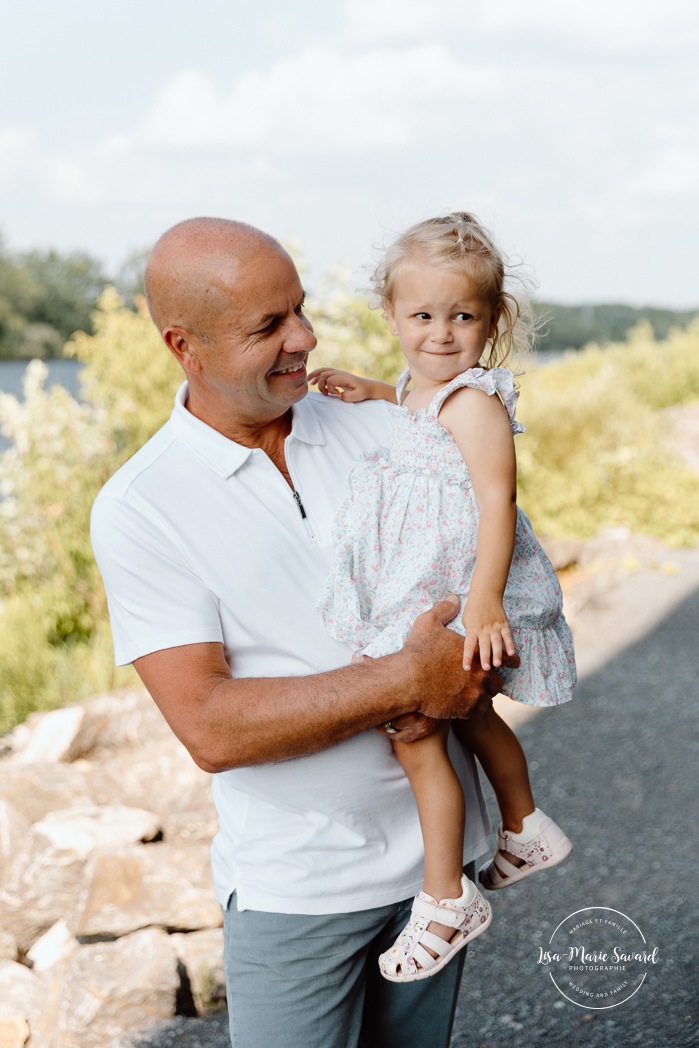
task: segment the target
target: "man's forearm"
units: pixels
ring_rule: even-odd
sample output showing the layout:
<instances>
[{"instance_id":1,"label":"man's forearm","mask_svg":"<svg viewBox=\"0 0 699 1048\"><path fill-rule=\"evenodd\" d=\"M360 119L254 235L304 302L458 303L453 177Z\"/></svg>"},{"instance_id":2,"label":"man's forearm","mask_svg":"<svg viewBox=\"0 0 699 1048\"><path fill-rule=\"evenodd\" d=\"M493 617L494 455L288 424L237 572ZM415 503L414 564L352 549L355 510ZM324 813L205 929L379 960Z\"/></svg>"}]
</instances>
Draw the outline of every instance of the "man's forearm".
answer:
<instances>
[{"instance_id":1,"label":"man's forearm","mask_svg":"<svg viewBox=\"0 0 699 1048\"><path fill-rule=\"evenodd\" d=\"M219 681L210 693L205 706L207 727L202 754L197 762L209 772L302 756L328 747L416 708L417 702L410 703L409 679L399 654L385 658L316 675L287 678L259 678ZM231 706L245 710L244 716L231 716Z\"/></svg>"},{"instance_id":2,"label":"man's forearm","mask_svg":"<svg viewBox=\"0 0 699 1048\"><path fill-rule=\"evenodd\" d=\"M195 673L195 693L183 694L179 683L192 673L191 659L199 653L192 647L159 652L137 661L136 668L170 725L198 765L209 773L301 756L332 746L354 735L417 708L419 702L413 693L409 659L401 653L315 675L281 678L232 678L224 661L219 666L202 666L202 672ZM212 653L204 651L208 662Z\"/></svg>"},{"instance_id":3,"label":"man's forearm","mask_svg":"<svg viewBox=\"0 0 699 1048\"><path fill-rule=\"evenodd\" d=\"M467 717L481 697L496 694L502 681L494 671L485 672L476 664L468 674L462 669L462 638L444 626L454 617L460 602L444 600L418 617L402 650L394 655L308 676L233 679L221 643L201 643L158 651L140 658L133 664L170 725L200 767L213 772L302 756L323 749L406 713L417 712L436 719Z\"/></svg>"}]
</instances>

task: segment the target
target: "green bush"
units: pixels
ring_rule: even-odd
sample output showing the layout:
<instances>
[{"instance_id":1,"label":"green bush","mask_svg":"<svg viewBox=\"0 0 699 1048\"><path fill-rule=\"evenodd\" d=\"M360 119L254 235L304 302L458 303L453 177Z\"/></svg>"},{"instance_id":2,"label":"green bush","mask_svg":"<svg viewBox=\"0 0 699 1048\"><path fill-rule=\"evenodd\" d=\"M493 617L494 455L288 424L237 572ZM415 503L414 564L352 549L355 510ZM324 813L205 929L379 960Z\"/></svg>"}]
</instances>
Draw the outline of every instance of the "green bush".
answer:
<instances>
[{"instance_id":1,"label":"green bush","mask_svg":"<svg viewBox=\"0 0 699 1048\"><path fill-rule=\"evenodd\" d=\"M517 440L520 501L538 531L548 535L590 537L607 526L622 525L657 537L671 544L690 545L699 541L699 486L696 475L671 452L662 408L699 400L699 321L682 331L672 331L665 342L655 342L648 327L640 324L631 334L628 342L602 347L593 346L522 376L519 416L527 427L527 434Z\"/></svg>"},{"instance_id":2,"label":"green bush","mask_svg":"<svg viewBox=\"0 0 699 1048\"><path fill-rule=\"evenodd\" d=\"M77 334L65 349L86 365L81 375L85 402L79 403L60 387L44 388L46 367L37 360L27 367L23 403L8 395L0 395L0 423L12 446L0 459L0 597L3 603L0 621L0 731L6 730L33 710L50 708L133 679L133 671L114 671L104 592L88 539L91 504L105 481L168 417L181 373L161 342L145 311L128 311L113 291L104 292L94 318L94 335Z\"/></svg>"}]
</instances>

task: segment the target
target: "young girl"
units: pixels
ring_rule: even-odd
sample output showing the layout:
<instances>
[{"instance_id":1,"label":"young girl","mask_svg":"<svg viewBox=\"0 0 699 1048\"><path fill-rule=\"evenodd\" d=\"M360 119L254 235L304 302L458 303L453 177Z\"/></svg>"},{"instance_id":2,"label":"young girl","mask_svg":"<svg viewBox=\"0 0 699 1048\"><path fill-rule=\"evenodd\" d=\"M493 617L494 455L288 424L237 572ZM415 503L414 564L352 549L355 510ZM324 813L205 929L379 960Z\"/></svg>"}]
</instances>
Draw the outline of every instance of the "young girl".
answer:
<instances>
[{"instance_id":1,"label":"young girl","mask_svg":"<svg viewBox=\"0 0 699 1048\"><path fill-rule=\"evenodd\" d=\"M477 651L483 668L499 667L507 695L533 706L553 706L571 699L576 676L571 633L562 615L561 591L553 568L533 534L528 518L516 507L516 471L513 435L524 429L514 418L517 396L511 371L500 366L529 336L518 300L505 288L505 266L500 253L474 216L460 212L415 224L391 246L371 279L409 366L395 388L332 369L319 369L309 376L322 393L347 400L386 399L398 404L391 450L362 458L350 471L348 493L335 522L335 564L319 606L331 635L352 645L359 654L376 658L401 648L417 615L450 592L462 595L463 615L450 626L464 636L464 667L468 670ZM430 977L491 922L490 905L463 872L464 796L447 754L448 722L440 730L417 743L402 743L390 724L385 727L416 797L425 850L424 889L417 895L409 924L379 962L384 977L399 983ZM494 858L479 871L481 886L496 891L564 860L573 846L560 828L534 805L525 756L515 735L491 708L454 723L458 736L477 757L495 791L502 818ZM503 652L521 659L518 669L503 667Z\"/></svg>"}]
</instances>

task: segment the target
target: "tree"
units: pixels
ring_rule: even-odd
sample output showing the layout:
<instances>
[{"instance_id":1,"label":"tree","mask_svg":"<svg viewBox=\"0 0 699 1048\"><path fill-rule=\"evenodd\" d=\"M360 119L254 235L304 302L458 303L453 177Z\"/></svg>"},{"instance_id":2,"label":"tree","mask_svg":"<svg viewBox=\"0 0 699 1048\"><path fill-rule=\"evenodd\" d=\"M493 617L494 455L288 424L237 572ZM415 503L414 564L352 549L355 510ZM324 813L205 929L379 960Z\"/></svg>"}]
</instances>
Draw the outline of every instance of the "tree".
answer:
<instances>
[{"instance_id":1,"label":"tree","mask_svg":"<svg viewBox=\"0 0 699 1048\"><path fill-rule=\"evenodd\" d=\"M85 253L79 252L63 255L54 250L46 252L33 251L20 256L18 261L33 285L32 300L27 319L31 322L52 326L58 333L62 344L76 331L91 332L91 315L96 306L98 298L107 285L108 280L99 261Z\"/></svg>"},{"instance_id":2,"label":"tree","mask_svg":"<svg viewBox=\"0 0 699 1048\"><path fill-rule=\"evenodd\" d=\"M85 253L61 254L53 250L46 252L33 251L12 257L0 240L0 358L61 357L65 342L76 331L91 331L91 318L99 296L108 283L100 262Z\"/></svg>"},{"instance_id":3,"label":"tree","mask_svg":"<svg viewBox=\"0 0 699 1048\"><path fill-rule=\"evenodd\" d=\"M34 285L28 273L17 265L7 252L0 238L0 357L20 357L24 355L23 350L27 325L27 317L33 305Z\"/></svg>"}]
</instances>

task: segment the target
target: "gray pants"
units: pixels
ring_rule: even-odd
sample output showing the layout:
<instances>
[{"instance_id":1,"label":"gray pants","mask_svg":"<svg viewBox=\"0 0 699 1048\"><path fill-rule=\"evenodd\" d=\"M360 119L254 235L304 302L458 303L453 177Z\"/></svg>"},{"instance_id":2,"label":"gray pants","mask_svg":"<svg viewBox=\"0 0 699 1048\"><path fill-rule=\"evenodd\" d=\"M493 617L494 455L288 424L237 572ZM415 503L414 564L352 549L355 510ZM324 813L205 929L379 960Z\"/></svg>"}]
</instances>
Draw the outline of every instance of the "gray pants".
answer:
<instances>
[{"instance_id":1,"label":"gray pants","mask_svg":"<svg viewBox=\"0 0 699 1048\"><path fill-rule=\"evenodd\" d=\"M412 899L396 905L347 914L316 916L275 914L252 911L237 912L234 896L224 914L225 963L232 1048L406 1048L448 1048L465 954L465 948L437 976L404 985L391 984L380 976L377 960L380 953L389 948L408 920Z\"/></svg>"}]
</instances>

